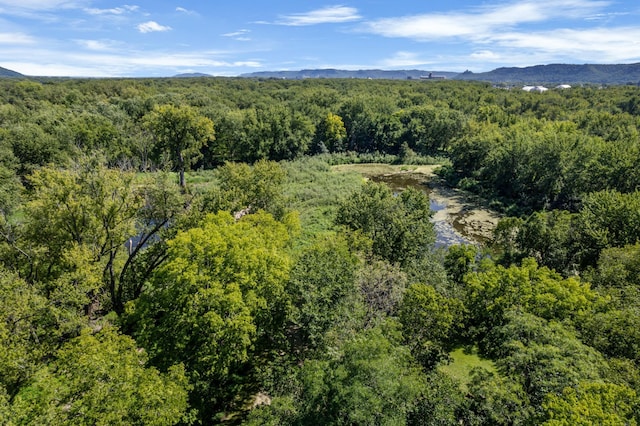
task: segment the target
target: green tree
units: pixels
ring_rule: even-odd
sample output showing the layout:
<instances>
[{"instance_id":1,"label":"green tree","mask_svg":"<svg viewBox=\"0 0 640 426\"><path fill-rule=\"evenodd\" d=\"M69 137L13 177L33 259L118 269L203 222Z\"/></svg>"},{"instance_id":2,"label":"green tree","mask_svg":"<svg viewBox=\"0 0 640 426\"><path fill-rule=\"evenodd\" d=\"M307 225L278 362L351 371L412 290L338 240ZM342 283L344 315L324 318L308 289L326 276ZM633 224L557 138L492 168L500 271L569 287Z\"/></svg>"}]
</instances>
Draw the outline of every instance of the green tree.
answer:
<instances>
[{"instance_id":1,"label":"green tree","mask_svg":"<svg viewBox=\"0 0 640 426\"><path fill-rule=\"evenodd\" d=\"M323 120L318 125L316 130L315 141L318 153L322 153L323 150L318 147L322 146L329 152L341 152L345 150L345 143L347 135L344 123L340 116L329 112Z\"/></svg>"},{"instance_id":2,"label":"green tree","mask_svg":"<svg viewBox=\"0 0 640 426\"><path fill-rule=\"evenodd\" d=\"M488 371L481 368L477 368L471 371L471 381L468 388L470 402L466 415L470 424L489 425L522 425L531 424L534 413L528 396L523 388L522 384L512 378Z\"/></svg>"},{"instance_id":3,"label":"green tree","mask_svg":"<svg viewBox=\"0 0 640 426\"><path fill-rule=\"evenodd\" d=\"M640 240L640 191L625 194L610 190L588 194L583 200L583 205L576 220L577 245L576 252L583 266L595 266L602 250L609 247L622 247L630 244L634 244Z\"/></svg>"},{"instance_id":4,"label":"green tree","mask_svg":"<svg viewBox=\"0 0 640 426\"><path fill-rule=\"evenodd\" d=\"M72 332L71 328L61 329L57 320L57 315L46 298L38 292L36 288L22 280L15 274L7 271L0 265L0 345L3 349L0 353L0 389L6 390L11 397L26 383L40 366L40 361L51 356L55 351L64 334Z\"/></svg>"},{"instance_id":5,"label":"green tree","mask_svg":"<svg viewBox=\"0 0 640 426\"><path fill-rule=\"evenodd\" d=\"M561 395L549 394L545 400L543 406L546 412L546 420L542 425L549 426L590 425L594 424L607 425L636 425L638 420L636 410L639 401L635 391L627 386L607 383L589 382L584 382L575 387L568 387L563 390Z\"/></svg>"},{"instance_id":6,"label":"green tree","mask_svg":"<svg viewBox=\"0 0 640 426\"><path fill-rule=\"evenodd\" d=\"M30 282L43 282L50 296L57 291L71 292L86 300L80 307L93 303L100 304L102 292L108 294L110 308L121 313L125 302L139 296L145 280L151 272L164 258L161 252L146 258L144 266L137 261L172 218L183 210L183 201L176 188L167 182L164 174L158 174L155 182L142 185L134 181L134 174L106 168L98 158L86 158L77 162L72 169L61 170L47 167L37 171L29 178L33 188L31 199L26 205L25 223L22 238L13 245L22 255L22 273Z\"/></svg>"},{"instance_id":7,"label":"green tree","mask_svg":"<svg viewBox=\"0 0 640 426\"><path fill-rule=\"evenodd\" d=\"M135 305L128 318L138 342L149 351L151 362L163 371L178 363L184 363L189 378L194 387L191 396L192 404L199 410L202 420L209 423L216 412L232 402L238 391L234 373L248 361L251 353L264 348L265 343L278 339L289 304L285 289L290 267L290 260L286 252L289 236L286 227L264 212L245 216L237 222L229 213L221 212L215 215L208 215L199 226L179 233L169 243L168 259L157 271L149 284L149 292L144 294Z\"/></svg>"},{"instance_id":8,"label":"green tree","mask_svg":"<svg viewBox=\"0 0 640 426\"><path fill-rule=\"evenodd\" d=\"M187 411L187 382L181 364L170 368L168 374L161 374L153 368L146 366L147 358L145 353L137 348L132 338L118 334L113 328L107 327L94 334L87 332L65 344L56 354L56 359L35 374L29 385L23 387L13 401L12 412L17 424L125 425L129 424L170 425L178 423Z\"/></svg>"},{"instance_id":9,"label":"green tree","mask_svg":"<svg viewBox=\"0 0 640 426\"><path fill-rule=\"evenodd\" d=\"M496 327L505 323L505 313L513 309L520 309L546 319L567 320L575 320L591 313L602 301L598 294L591 289L589 283L584 283L575 277L565 279L557 273L545 267L539 267L533 259L528 258L523 261L522 266L512 266L508 268L486 261L480 270L466 275L464 280L467 291L466 307L470 315L469 324L481 334L488 332Z\"/></svg>"},{"instance_id":10,"label":"green tree","mask_svg":"<svg viewBox=\"0 0 640 426\"><path fill-rule=\"evenodd\" d=\"M403 333L407 346L411 348L414 355L426 368L432 368L445 357L446 350L453 341L457 330L462 324L464 307L458 299L444 297L436 292L433 287L422 284L413 284L407 290L403 297L398 316L401 323Z\"/></svg>"},{"instance_id":11,"label":"green tree","mask_svg":"<svg viewBox=\"0 0 640 426\"><path fill-rule=\"evenodd\" d=\"M323 342L324 334L332 327L340 328L351 319L355 312L354 304L358 291L355 279L359 260L350 250L345 238L335 235L329 235L319 238L301 252L300 256L293 267L287 287L287 292L292 298L292 311L289 318L293 325L292 331L300 345L298 350L315 349Z\"/></svg>"},{"instance_id":12,"label":"green tree","mask_svg":"<svg viewBox=\"0 0 640 426\"><path fill-rule=\"evenodd\" d=\"M167 154L173 166L179 172L179 183L182 188L186 187L184 173L192 164L202 156L201 148L215 137L213 122L206 117L199 115L194 108L187 106L177 106L168 104L155 107L153 111L146 115L144 119L144 125L151 133L155 139L156 145L154 149L159 153Z\"/></svg>"},{"instance_id":13,"label":"green tree","mask_svg":"<svg viewBox=\"0 0 640 426\"><path fill-rule=\"evenodd\" d=\"M497 359L496 364L500 372L520 383L529 398L536 417L540 418L544 412L542 405L548 394L561 395L565 388L574 387L585 381L601 381L608 375L608 366L602 354L579 341L573 331L556 321L547 321L534 315L513 309L506 316L507 322L504 326L496 328L484 343Z\"/></svg>"},{"instance_id":14,"label":"green tree","mask_svg":"<svg viewBox=\"0 0 640 426\"><path fill-rule=\"evenodd\" d=\"M204 206L207 210L215 212L219 209L227 210L235 214L239 212L251 213L263 210L272 214L277 218L282 218L284 214L284 202L282 194L282 188L287 174L280 164L266 160L259 160L251 166L245 163L227 163L215 170L218 182L219 196L218 205Z\"/></svg>"},{"instance_id":15,"label":"green tree","mask_svg":"<svg viewBox=\"0 0 640 426\"><path fill-rule=\"evenodd\" d=\"M371 239L373 243L373 254L392 262L404 263L426 255L435 240L435 233L433 225L429 220L432 214L428 198L424 193L412 188L408 188L396 197L387 185L370 182L366 182L361 189L350 196L340 204L336 219L336 224L345 226L351 230L356 231Z\"/></svg>"},{"instance_id":16,"label":"green tree","mask_svg":"<svg viewBox=\"0 0 640 426\"><path fill-rule=\"evenodd\" d=\"M405 425L408 416L414 409L425 388L425 377L412 358L407 348L397 345L392 337L388 337L377 327L359 333L321 359L307 360L299 369L299 391L295 395L276 398L272 407L261 407L251 414L249 424L335 425L364 424Z\"/></svg>"}]
</instances>

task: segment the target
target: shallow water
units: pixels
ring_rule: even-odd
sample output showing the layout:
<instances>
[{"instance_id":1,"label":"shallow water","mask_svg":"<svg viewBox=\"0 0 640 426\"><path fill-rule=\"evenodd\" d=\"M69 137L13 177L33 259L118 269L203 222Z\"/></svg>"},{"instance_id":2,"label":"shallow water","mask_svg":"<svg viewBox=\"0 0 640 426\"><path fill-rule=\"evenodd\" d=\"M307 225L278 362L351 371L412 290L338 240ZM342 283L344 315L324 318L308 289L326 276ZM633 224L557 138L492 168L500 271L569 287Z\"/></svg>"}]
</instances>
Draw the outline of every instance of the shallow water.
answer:
<instances>
[{"instance_id":1,"label":"shallow water","mask_svg":"<svg viewBox=\"0 0 640 426\"><path fill-rule=\"evenodd\" d=\"M451 217L452 223L445 220L432 220L436 233L436 247L447 247L458 244L471 244L478 243L470 236L465 234L463 225L456 227L457 219L455 215ZM431 195L431 190L427 185L427 181L423 175L407 173L392 174L372 176L368 177L373 181L387 184L394 192L400 192L408 187L412 187L417 189L428 195ZM445 209L446 205L439 202L430 197L430 209L435 212Z\"/></svg>"}]
</instances>

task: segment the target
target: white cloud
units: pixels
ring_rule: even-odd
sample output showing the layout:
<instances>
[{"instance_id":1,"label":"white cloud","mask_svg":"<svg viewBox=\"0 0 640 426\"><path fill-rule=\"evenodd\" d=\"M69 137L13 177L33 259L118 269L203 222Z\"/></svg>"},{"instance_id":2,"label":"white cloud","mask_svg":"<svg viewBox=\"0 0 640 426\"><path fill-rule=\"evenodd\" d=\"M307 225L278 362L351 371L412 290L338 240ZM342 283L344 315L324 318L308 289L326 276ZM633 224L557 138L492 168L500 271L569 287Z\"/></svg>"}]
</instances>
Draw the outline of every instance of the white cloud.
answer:
<instances>
[{"instance_id":1,"label":"white cloud","mask_svg":"<svg viewBox=\"0 0 640 426\"><path fill-rule=\"evenodd\" d=\"M414 67L428 64L428 61L421 59L419 55L413 52L400 51L395 53L395 55L390 58L385 59L381 62L381 66L389 68Z\"/></svg>"},{"instance_id":2,"label":"white cloud","mask_svg":"<svg viewBox=\"0 0 640 426\"><path fill-rule=\"evenodd\" d=\"M171 30L172 28L168 26L165 26L161 25L154 21L147 21L149 22L142 23L137 26L138 31L142 33L157 32L163 32Z\"/></svg>"},{"instance_id":3,"label":"white cloud","mask_svg":"<svg viewBox=\"0 0 640 426\"><path fill-rule=\"evenodd\" d=\"M529 50L543 53L550 58L558 58L567 57L580 58L586 62L608 63L615 62L633 62L640 61L640 27L619 27L615 28L599 28L575 30L561 29L543 32L521 33L514 32L497 35L491 38L496 45L506 48L517 49L525 51Z\"/></svg>"},{"instance_id":4,"label":"white cloud","mask_svg":"<svg viewBox=\"0 0 640 426\"><path fill-rule=\"evenodd\" d=\"M250 30L244 29L242 29L237 31L221 34L221 36L226 37L232 38L237 41L251 41L251 38L246 36L250 33Z\"/></svg>"},{"instance_id":5,"label":"white cloud","mask_svg":"<svg viewBox=\"0 0 640 426\"><path fill-rule=\"evenodd\" d=\"M131 5L122 5L124 6L107 9L89 8L84 9L85 12L91 15L121 15L139 10L139 6Z\"/></svg>"},{"instance_id":6,"label":"white cloud","mask_svg":"<svg viewBox=\"0 0 640 426\"><path fill-rule=\"evenodd\" d=\"M95 50L91 52L77 49L58 51L42 48L5 48L0 44L0 57L29 58L28 60L3 61L3 67L28 75L41 76L100 77L114 77L138 75L151 76L169 76L187 71L200 72L219 75L233 75L252 69L264 67L259 60L238 58L239 53L231 51L191 51L169 52L154 50L129 50L121 48L107 51Z\"/></svg>"},{"instance_id":7,"label":"white cloud","mask_svg":"<svg viewBox=\"0 0 640 426\"><path fill-rule=\"evenodd\" d=\"M12 0L0 0L0 6L6 6L9 10L14 9L23 9L35 11L50 10L64 8L70 8L79 7L83 4L87 3L87 1L77 0L22 0L18 1Z\"/></svg>"},{"instance_id":8,"label":"white cloud","mask_svg":"<svg viewBox=\"0 0 640 426\"><path fill-rule=\"evenodd\" d=\"M233 32L222 34L221 35L225 37L236 37L245 35L249 33L251 31L246 29L243 29Z\"/></svg>"},{"instance_id":9,"label":"white cloud","mask_svg":"<svg viewBox=\"0 0 640 426\"><path fill-rule=\"evenodd\" d=\"M481 51L476 51L471 54L470 57L475 60L492 61L500 61L504 59L504 57L500 54L496 52L489 50L479 50Z\"/></svg>"},{"instance_id":10,"label":"white cloud","mask_svg":"<svg viewBox=\"0 0 640 426\"><path fill-rule=\"evenodd\" d=\"M189 15L198 15L198 13L194 11L181 7L176 7L175 11L181 13Z\"/></svg>"},{"instance_id":11,"label":"white cloud","mask_svg":"<svg viewBox=\"0 0 640 426\"><path fill-rule=\"evenodd\" d=\"M33 44L37 41L32 37L26 34L22 33L0 33L0 44L18 45Z\"/></svg>"},{"instance_id":12,"label":"white cloud","mask_svg":"<svg viewBox=\"0 0 640 426\"><path fill-rule=\"evenodd\" d=\"M608 5L609 1L589 0L523 0L505 4L497 4L476 8L472 10L447 13L429 14L380 19L368 22L363 27L364 31L388 37L399 37L425 41L450 38L460 38L478 40L489 37L495 32L500 32L524 24L548 21L556 19L570 19L586 18L601 10Z\"/></svg>"},{"instance_id":13,"label":"white cloud","mask_svg":"<svg viewBox=\"0 0 640 426\"><path fill-rule=\"evenodd\" d=\"M82 47L88 50L97 51L108 51L113 49L122 43L111 40L85 40L79 39L74 41Z\"/></svg>"},{"instance_id":14,"label":"white cloud","mask_svg":"<svg viewBox=\"0 0 640 426\"><path fill-rule=\"evenodd\" d=\"M361 19L361 17L358 13L357 9L351 7L341 6L332 6L304 13L300 13L281 16L277 24L291 26L304 26L331 23L342 23L355 21Z\"/></svg>"}]
</instances>

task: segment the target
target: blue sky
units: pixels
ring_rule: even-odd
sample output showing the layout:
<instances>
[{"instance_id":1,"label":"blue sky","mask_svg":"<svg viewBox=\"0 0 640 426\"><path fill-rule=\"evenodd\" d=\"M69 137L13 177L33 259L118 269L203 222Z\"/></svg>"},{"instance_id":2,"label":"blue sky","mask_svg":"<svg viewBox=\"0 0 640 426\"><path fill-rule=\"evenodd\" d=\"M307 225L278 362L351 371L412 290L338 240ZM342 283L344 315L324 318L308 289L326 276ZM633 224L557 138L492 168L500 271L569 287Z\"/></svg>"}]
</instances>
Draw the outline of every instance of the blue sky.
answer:
<instances>
[{"instance_id":1,"label":"blue sky","mask_svg":"<svg viewBox=\"0 0 640 426\"><path fill-rule=\"evenodd\" d=\"M165 1L137 0L111 1L77 0L0 0L0 66L28 75L112 77L172 76L179 73L196 72L226 76L256 71L319 68L362 69L417 69L443 71L485 71L504 66L524 66L553 63L640 63L640 3L636 0L493 0L481 1L459 0L429 1L388 0L328 2L322 1Z\"/></svg>"}]
</instances>

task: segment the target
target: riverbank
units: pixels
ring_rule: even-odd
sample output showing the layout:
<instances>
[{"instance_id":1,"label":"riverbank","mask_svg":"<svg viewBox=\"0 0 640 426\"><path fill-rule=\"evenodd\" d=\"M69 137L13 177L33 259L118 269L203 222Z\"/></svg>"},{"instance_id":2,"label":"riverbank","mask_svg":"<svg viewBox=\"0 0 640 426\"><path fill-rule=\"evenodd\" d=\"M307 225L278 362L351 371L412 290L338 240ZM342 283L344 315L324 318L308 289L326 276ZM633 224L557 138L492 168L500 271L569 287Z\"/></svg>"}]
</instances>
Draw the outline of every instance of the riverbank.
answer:
<instances>
[{"instance_id":1,"label":"riverbank","mask_svg":"<svg viewBox=\"0 0 640 426\"><path fill-rule=\"evenodd\" d=\"M414 166L402 165L374 164L351 164L335 166L332 168L337 171L352 171L357 172L368 178L385 177L385 181L393 186L394 182L399 187L405 187L413 182L412 186L416 187L426 192L435 207L433 220L436 226L444 223L449 224L458 235L469 241L480 243L485 243L491 238L494 230L501 216L487 207L477 197L463 191L447 186L434 171L441 166L435 165Z\"/></svg>"}]
</instances>

